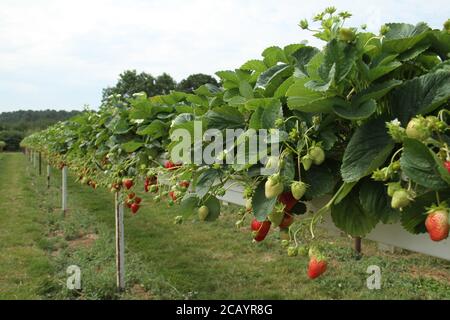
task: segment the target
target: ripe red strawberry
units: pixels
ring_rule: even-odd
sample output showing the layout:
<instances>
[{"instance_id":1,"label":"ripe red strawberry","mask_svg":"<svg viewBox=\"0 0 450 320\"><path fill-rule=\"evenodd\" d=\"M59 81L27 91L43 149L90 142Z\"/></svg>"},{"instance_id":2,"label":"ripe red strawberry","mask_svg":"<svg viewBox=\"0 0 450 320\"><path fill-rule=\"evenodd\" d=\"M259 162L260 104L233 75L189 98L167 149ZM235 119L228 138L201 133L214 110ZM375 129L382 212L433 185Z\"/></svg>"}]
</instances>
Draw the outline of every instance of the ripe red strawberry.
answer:
<instances>
[{"instance_id":1,"label":"ripe red strawberry","mask_svg":"<svg viewBox=\"0 0 450 320\"><path fill-rule=\"evenodd\" d=\"M174 163L170 160L169 160L164 163L164 167L169 170L175 170L179 168L180 166L180 164L176 164Z\"/></svg>"},{"instance_id":2,"label":"ripe red strawberry","mask_svg":"<svg viewBox=\"0 0 450 320\"><path fill-rule=\"evenodd\" d=\"M263 222L262 223L261 227L257 230L255 235L254 240L258 242L263 241L267 235L269 231L271 226L271 222L267 220Z\"/></svg>"},{"instance_id":3,"label":"ripe red strawberry","mask_svg":"<svg viewBox=\"0 0 450 320\"><path fill-rule=\"evenodd\" d=\"M141 204L142 200L143 199L139 197L135 197L134 199L134 203L139 204L137 205Z\"/></svg>"},{"instance_id":4,"label":"ripe red strawberry","mask_svg":"<svg viewBox=\"0 0 450 320\"><path fill-rule=\"evenodd\" d=\"M132 192L130 193L129 193L127 197L129 198L127 199L131 199L135 198L135 194L136 193Z\"/></svg>"},{"instance_id":5,"label":"ripe red strawberry","mask_svg":"<svg viewBox=\"0 0 450 320\"><path fill-rule=\"evenodd\" d=\"M170 160L169 160L164 163L164 167L167 169L169 169L173 167L174 167L174 163Z\"/></svg>"},{"instance_id":6,"label":"ripe red strawberry","mask_svg":"<svg viewBox=\"0 0 450 320\"><path fill-rule=\"evenodd\" d=\"M260 222L255 218L254 217L251 223L251 230L254 231L258 231L260 228L262 224L262 222Z\"/></svg>"},{"instance_id":7,"label":"ripe red strawberry","mask_svg":"<svg viewBox=\"0 0 450 320\"><path fill-rule=\"evenodd\" d=\"M131 208L132 213L135 214L137 213L140 208L140 205L136 203L133 203L130 208Z\"/></svg>"},{"instance_id":8,"label":"ripe red strawberry","mask_svg":"<svg viewBox=\"0 0 450 320\"><path fill-rule=\"evenodd\" d=\"M450 173L450 160L448 160L444 162L444 165L448 172Z\"/></svg>"},{"instance_id":9,"label":"ripe red strawberry","mask_svg":"<svg viewBox=\"0 0 450 320\"><path fill-rule=\"evenodd\" d=\"M444 208L437 208L429 210L425 223L426 228L432 241L440 241L445 239L448 237L450 228L449 223L449 216L448 211Z\"/></svg>"},{"instance_id":10,"label":"ripe red strawberry","mask_svg":"<svg viewBox=\"0 0 450 320\"><path fill-rule=\"evenodd\" d=\"M132 188L134 184L134 183L132 179L124 179L123 182L123 186L128 190Z\"/></svg>"},{"instance_id":11,"label":"ripe red strawberry","mask_svg":"<svg viewBox=\"0 0 450 320\"><path fill-rule=\"evenodd\" d=\"M291 192L287 192L283 193L279 196L278 201L285 205L285 211L286 213L290 213L298 201L298 200L295 199Z\"/></svg>"},{"instance_id":12,"label":"ripe red strawberry","mask_svg":"<svg viewBox=\"0 0 450 320\"><path fill-rule=\"evenodd\" d=\"M290 214L284 214L283 220L282 221L280 225L279 224L280 229L287 228L294 222L294 216Z\"/></svg>"},{"instance_id":13,"label":"ripe red strawberry","mask_svg":"<svg viewBox=\"0 0 450 320\"><path fill-rule=\"evenodd\" d=\"M168 194L170 198L174 201L178 200L177 199L177 197L174 191L170 191Z\"/></svg>"},{"instance_id":14,"label":"ripe red strawberry","mask_svg":"<svg viewBox=\"0 0 450 320\"><path fill-rule=\"evenodd\" d=\"M188 188L190 184L189 181L181 181L179 184L180 187L184 188Z\"/></svg>"},{"instance_id":15,"label":"ripe red strawberry","mask_svg":"<svg viewBox=\"0 0 450 320\"><path fill-rule=\"evenodd\" d=\"M308 267L308 276L310 279L314 279L318 277L323 274L326 270L327 268L327 264L326 260L322 257L318 256L312 256L310 259Z\"/></svg>"}]
</instances>

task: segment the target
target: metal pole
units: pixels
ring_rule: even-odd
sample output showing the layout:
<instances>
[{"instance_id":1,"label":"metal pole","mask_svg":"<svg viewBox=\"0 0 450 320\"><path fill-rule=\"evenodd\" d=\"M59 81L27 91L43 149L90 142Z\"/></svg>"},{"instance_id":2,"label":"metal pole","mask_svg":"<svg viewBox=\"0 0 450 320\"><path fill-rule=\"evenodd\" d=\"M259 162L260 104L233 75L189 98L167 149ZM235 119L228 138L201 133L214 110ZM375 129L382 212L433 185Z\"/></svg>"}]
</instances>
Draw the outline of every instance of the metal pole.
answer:
<instances>
[{"instance_id":1,"label":"metal pole","mask_svg":"<svg viewBox=\"0 0 450 320\"><path fill-rule=\"evenodd\" d=\"M67 211L67 168L65 165L62 170L62 209L64 215Z\"/></svg>"},{"instance_id":2,"label":"metal pole","mask_svg":"<svg viewBox=\"0 0 450 320\"><path fill-rule=\"evenodd\" d=\"M124 210L124 205L119 196L119 192L115 192L115 216L116 238L116 264L117 286L118 290L121 291L125 289L125 266L124 243L124 226L123 222Z\"/></svg>"},{"instance_id":3,"label":"metal pole","mask_svg":"<svg viewBox=\"0 0 450 320\"><path fill-rule=\"evenodd\" d=\"M361 256L361 250L362 252L361 245L361 237L356 237L354 238L355 252L357 253L358 257Z\"/></svg>"},{"instance_id":4,"label":"metal pole","mask_svg":"<svg viewBox=\"0 0 450 320\"><path fill-rule=\"evenodd\" d=\"M49 164L47 164L47 187L49 190L50 186L50 180L51 168Z\"/></svg>"},{"instance_id":5,"label":"metal pole","mask_svg":"<svg viewBox=\"0 0 450 320\"><path fill-rule=\"evenodd\" d=\"M39 163L39 175L42 175L42 155L40 151L38 155Z\"/></svg>"}]
</instances>

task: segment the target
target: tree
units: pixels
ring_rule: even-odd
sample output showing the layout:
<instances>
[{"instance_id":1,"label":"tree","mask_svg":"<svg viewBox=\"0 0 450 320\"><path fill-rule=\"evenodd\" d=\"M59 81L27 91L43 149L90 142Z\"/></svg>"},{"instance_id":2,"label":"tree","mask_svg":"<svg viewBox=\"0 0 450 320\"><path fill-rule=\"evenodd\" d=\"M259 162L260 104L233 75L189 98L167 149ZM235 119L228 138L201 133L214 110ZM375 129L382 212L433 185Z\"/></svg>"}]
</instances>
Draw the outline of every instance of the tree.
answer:
<instances>
[{"instance_id":1,"label":"tree","mask_svg":"<svg viewBox=\"0 0 450 320\"><path fill-rule=\"evenodd\" d=\"M5 148L5 150L11 151L15 151L19 150L20 146L20 142L23 140L26 135L24 132L15 130L6 130L8 131L4 131L0 132L0 140L5 142L6 143Z\"/></svg>"},{"instance_id":2,"label":"tree","mask_svg":"<svg viewBox=\"0 0 450 320\"><path fill-rule=\"evenodd\" d=\"M155 83L155 87L158 95L159 94L169 94L172 89L173 91L176 87L176 82L169 74L165 73L163 73L163 74L157 77Z\"/></svg>"},{"instance_id":3,"label":"tree","mask_svg":"<svg viewBox=\"0 0 450 320\"><path fill-rule=\"evenodd\" d=\"M164 73L156 78L148 73L142 72L138 74L136 70L127 70L119 75L119 80L115 86L103 89L103 101L107 101L108 97L114 94L119 94L125 97L130 97L136 93L145 92L149 97L161 94L166 94L175 89L176 83L172 77L166 73Z\"/></svg>"},{"instance_id":4,"label":"tree","mask_svg":"<svg viewBox=\"0 0 450 320\"><path fill-rule=\"evenodd\" d=\"M218 86L219 84L216 79L209 75L198 73L200 74L193 74L184 79L178 84L177 89L179 91L188 92L186 93L191 93L196 89L202 85L207 84L212 84Z\"/></svg>"},{"instance_id":5,"label":"tree","mask_svg":"<svg viewBox=\"0 0 450 320\"><path fill-rule=\"evenodd\" d=\"M0 141L0 152L3 152L4 148L5 150L6 144L4 141Z\"/></svg>"}]
</instances>

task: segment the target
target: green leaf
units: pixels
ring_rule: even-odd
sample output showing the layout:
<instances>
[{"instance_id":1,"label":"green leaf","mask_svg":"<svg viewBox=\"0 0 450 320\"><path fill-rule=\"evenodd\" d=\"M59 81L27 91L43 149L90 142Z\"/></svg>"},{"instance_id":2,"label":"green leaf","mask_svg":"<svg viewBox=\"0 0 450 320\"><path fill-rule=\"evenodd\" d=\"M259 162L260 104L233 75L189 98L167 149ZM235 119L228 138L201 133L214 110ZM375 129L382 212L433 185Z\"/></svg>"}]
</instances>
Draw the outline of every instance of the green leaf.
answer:
<instances>
[{"instance_id":1,"label":"green leaf","mask_svg":"<svg viewBox=\"0 0 450 320\"><path fill-rule=\"evenodd\" d=\"M251 116L249 123L249 127L256 130L263 129L270 129L275 127L275 122L277 119L282 117L281 102L274 100L273 104L263 107L258 107L255 111Z\"/></svg>"},{"instance_id":2,"label":"green leaf","mask_svg":"<svg viewBox=\"0 0 450 320\"><path fill-rule=\"evenodd\" d=\"M287 98L288 107L293 110L298 110L304 112L320 112L329 113L333 111L332 107L335 102L335 97L327 97L323 92L317 92L305 87L305 83L309 81L309 78L301 78L297 80L291 86L286 93Z\"/></svg>"},{"instance_id":3,"label":"green leaf","mask_svg":"<svg viewBox=\"0 0 450 320\"><path fill-rule=\"evenodd\" d=\"M245 119L241 112L237 108L229 106L220 106L222 107L217 107L209 111L204 115L204 119L206 120L208 128L213 128L221 130L228 128L232 129L241 128L245 127Z\"/></svg>"},{"instance_id":4,"label":"green leaf","mask_svg":"<svg viewBox=\"0 0 450 320\"><path fill-rule=\"evenodd\" d=\"M371 99L371 100L366 101L359 105L347 103L343 100L340 100L340 103L333 104L333 111L339 116L345 119L354 120L361 120L369 118L377 109L377 105L375 100Z\"/></svg>"},{"instance_id":5,"label":"green leaf","mask_svg":"<svg viewBox=\"0 0 450 320\"><path fill-rule=\"evenodd\" d=\"M378 218L367 213L362 207L358 198L357 193L351 193L338 204L334 204L331 208L331 214L334 224L340 229L350 235L355 236L365 236L375 227L378 222Z\"/></svg>"},{"instance_id":6,"label":"green leaf","mask_svg":"<svg viewBox=\"0 0 450 320\"><path fill-rule=\"evenodd\" d=\"M222 81L228 81L233 83L238 86L240 81L237 75L234 71L227 70L225 71L219 71L215 73Z\"/></svg>"},{"instance_id":7,"label":"green leaf","mask_svg":"<svg viewBox=\"0 0 450 320\"><path fill-rule=\"evenodd\" d=\"M414 139L405 139L403 144L404 148L400 161L403 173L415 182L425 187L436 190L448 188L448 185L441 177L439 169L439 164L432 155L432 151L425 145L419 141Z\"/></svg>"},{"instance_id":8,"label":"green leaf","mask_svg":"<svg viewBox=\"0 0 450 320\"><path fill-rule=\"evenodd\" d=\"M396 87L402 84L402 81L393 79L391 80L380 83L374 84L356 94L352 99L352 104L359 105L363 103L372 99L378 100L384 96Z\"/></svg>"},{"instance_id":9,"label":"green leaf","mask_svg":"<svg viewBox=\"0 0 450 320\"><path fill-rule=\"evenodd\" d=\"M316 48L308 46L304 46L296 51L291 55L296 59L295 71L295 75L298 77L302 75L305 76L309 76L307 69L307 66L311 59L320 51Z\"/></svg>"},{"instance_id":10,"label":"green leaf","mask_svg":"<svg viewBox=\"0 0 450 320\"><path fill-rule=\"evenodd\" d=\"M305 198L312 199L320 197L324 195L331 194L336 184L336 177L333 173L330 168L325 165L319 166L312 166L309 170L304 173L303 177L303 181L309 185L305 194Z\"/></svg>"},{"instance_id":11,"label":"green leaf","mask_svg":"<svg viewBox=\"0 0 450 320\"><path fill-rule=\"evenodd\" d=\"M284 161L280 171L281 176L287 180L293 180L295 177L296 167L296 163L294 163L294 159L291 153L289 155L283 158Z\"/></svg>"},{"instance_id":12,"label":"green leaf","mask_svg":"<svg viewBox=\"0 0 450 320\"><path fill-rule=\"evenodd\" d=\"M402 61L408 61L412 60L416 58L422 53L426 51L430 46L430 44L429 43L425 43L414 47L404 52L400 55L399 56L399 60Z\"/></svg>"},{"instance_id":13,"label":"green leaf","mask_svg":"<svg viewBox=\"0 0 450 320\"><path fill-rule=\"evenodd\" d=\"M240 81L239 88L240 94L244 97L248 99L252 99L254 97L253 94L253 89L251 85L246 81Z\"/></svg>"},{"instance_id":14,"label":"green leaf","mask_svg":"<svg viewBox=\"0 0 450 320\"><path fill-rule=\"evenodd\" d=\"M121 146L124 151L128 153L131 153L142 147L144 144L144 143L136 141L130 141L126 143L123 143Z\"/></svg>"},{"instance_id":15,"label":"green leaf","mask_svg":"<svg viewBox=\"0 0 450 320\"><path fill-rule=\"evenodd\" d=\"M221 90L221 89L216 86L212 84L205 84L194 90L194 92L195 94L208 97L213 97L222 91Z\"/></svg>"},{"instance_id":16,"label":"green leaf","mask_svg":"<svg viewBox=\"0 0 450 320\"><path fill-rule=\"evenodd\" d=\"M263 72L268 69L267 68L267 67L263 61L259 60L249 60L240 67L240 69L245 70L253 70L259 72Z\"/></svg>"},{"instance_id":17,"label":"green leaf","mask_svg":"<svg viewBox=\"0 0 450 320\"><path fill-rule=\"evenodd\" d=\"M278 63L279 62L289 63L288 62L288 60L284 52L281 48L276 46L272 46L272 47L267 48L263 51L262 55L264 58L264 62L268 67L272 67Z\"/></svg>"},{"instance_id":18,"label":"green leaf","mask_svg":"<svg viewBox=\"0 0 450 320\"><path fill-rule=\"evenodd\" d=\"M137 132L138 135L148 135L155 139L159 138L167 134L167 129L168 125L162 121L160 120L154 120L147 126L143 128L140 128Z\"/></svg>"},{"instance_id":19,"label":"green leaf","mask_svg":"<svg viewBox=\"0 0 450 320\"><path fill-rule=\"evenodd\" d=\"M387 194L386 187L383 183L374 181L370 179L365 179L361 184L360 188L359 197L362 208L368 213L384 223L393 223L399 220L400 217L399 212L391 207L391 198Z\"/></svg>"},{"instance_id":20,"label":"green leaf","mask_svg":"<svg viewBox=\"0 0 450 320\"><path fill-rule=\"evenodd\" d=\"M344 153L341 169L341 173L342 177L345 182L354 182L372 173L373 171L384 163L392 150L394 146L394 143L388 134L385 125L385 121L382 119L377 119L366 123L357 129L350 140Z\"/></svg>"},{"instance_id":21,"label":"green leaf","mask_svg":"<svg viewBox=\"0 0 450 320\"><path fill-rule=\"evenodd\" d=\"M270 98L277 89L286 79L292 75L293 71L293 66L286 64L280 64L272 67L267 70L260 75L255 87L264 89L264 95Z\"/></svg>"},{"instance_id":22,"label":"green leaf","mask_svg":"<svg viewBox=\"0 0 450 320\"><path fill-rule=\"evenodd\" d=\"M387 52L401 53L412 48L426 38L430 29L425 23L421 22L415 26L410 24L402 23L389 23L385 25L390 28L386 34L384 39L382 43L383 50Z\"/></svg>"},{"instance_id":23,"label":"green leaf","mask_svg":"<svg viewBox=\"0 0 450 320\"><path fill-rule=\"evenodd\" d=\"M190 214L193 213L196 208L198 208L200 201L200 199L196 193L186 193L182 200L181 199L180 207L180 211L184 213Z\"/></svg>"},{"instance_id":24,"label":"green leaf","mask_svg":"<svg viewBox=\"0 0 450 320\"><path fill-rule=\"evenodd\" d=\"M372 63L368 72L368 80L372 82L396 69L403 64L399 61L395 60L398 56L396 53L391 55L382 55L379 59L375 59Z\"/></svg>"},{"instance_id":25,"label":"green leaf","mask_svg":"<svg viewBox=\"0 0 450 320\"><path fill-rule=\"evenodd\" d=\"M274 97L277 98L281 98L285 96L287 91L294 82L295 81L293 76L287 78L276 90L274 93Z\"/></svg>"},{"instance_id":26,"label":"green leaf","mask_svg":"<svg viewBox=\"0 0 450 320\"><path fill-rule=\"evenodd\" d=\"M114 134L124 134L129 132L131 128L128 123L126 119L121 117L120 115L117 115L111 119L106 125L107 128Z\"/></svg>"},{"instance_id":27,"label":"green leaf","mask_svg":"<svg viewBox=\"0 0 450 320\"><path fill-rule=\"evenodd\" d=\"M214 169L207 169L200 174L196 181L195 186L195 192L198 196L199 198L203 198L209 191L219 176L219 171L218 171Z\"/></svg>"},{"instance_id":28,"label":"green leaf","mask_svg":"<svg viewBox=\"0 0 450 320\"><path fill-rule=\"evenodd\" d=\"M440 106L447 102L450 97L450 72L440 71L442 72L429 73L417 78L405 82L393 91L391 95L392 112L405 126L412 117L418 114L426 114L432 112Z\"/></svg>"},{"instance_id":29,"label":"green leaf","mask_svg":"<svg viewBox=\"0 0 450 320\"><path fill-rule=\"evenodd\" d=\"M277 201L277 197L270 199L265 198L265 180L261 181L256 189L252 199L252 205L255 218L259 221L265 221L267 217L273 210Z\"/></svg>"},{"instance_id":30,"label":"green leaf","mask_svg":"<svg viewBox=\"0 0 450 320\"><path fill-rule=\"evenodd\" d=\"M357 52L356 47L351 44L348 44L333 38L326 46L324 50L324 58L322 63L319 68L319 74L322 80L327 83L332 79L337 84L344 80L347 75L352 69L355 64L357 56Z\"/></svg>"},{"instance_id":31,"label":"green leaf","mask_svg":"<svg viewBox=\"0 0 450 320\"><path fill-rule=\"evenodd\" d=\"M346 197L353 189L357 184L358 182L356 181L354 182L348 183L344 182L335 194L333 204L339 204L342 200L346 198Z\"/></svg>"},{"instance_id":32,"label":"green leaf","mask_svg":"<svg viewBox=\"0 0 450 320\"><path fill-rule=\"evenodd\" d=\"M208 221L214 221L220 216L220 212L221 208L220 202L217 198L213 196L209 196L205 202L203 203L208 207L209 211L208 215L205 220Z\"/></svg>"}]
</instances>

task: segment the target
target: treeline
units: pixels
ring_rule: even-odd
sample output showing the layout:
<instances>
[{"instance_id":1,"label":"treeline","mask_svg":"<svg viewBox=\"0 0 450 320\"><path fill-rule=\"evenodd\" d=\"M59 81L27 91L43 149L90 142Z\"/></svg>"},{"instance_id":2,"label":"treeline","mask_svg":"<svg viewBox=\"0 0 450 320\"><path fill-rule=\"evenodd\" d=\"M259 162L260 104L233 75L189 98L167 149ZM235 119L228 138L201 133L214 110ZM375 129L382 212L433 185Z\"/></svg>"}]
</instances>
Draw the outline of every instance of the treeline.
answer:
<instances>
[{"instance_id":1,"label":"treeline","mask_svg":"<svg viewBox=\"0 0 450 320\"><path fill-rule=\"evenodd\" d=\"M149 96L153 96L161 94L167 94L174 90L190 93L202 85L207 84L219 85L216 79L209 75L203 74L192 74L178 83L168 74L164 73L155 77L149 73L143 72L139 73L135 70L127 70L120 74L117 82L114 86L103 89L102 94L102 101L106 101L108 97L114 94L121 94L122 96L129 97L136 93L144 92ZM53 110L35 111L19 111L0 113L0 141L6 142L5 151L15 151L19 150L21 141L27 136L34 132L42 130L52 125L57 122L66 120L76 115L80 111L57 111Z\"/></svg>"},{"instance_id":2,"label":"treeline","mask_svg":"<svg viewBox=\"0 0 450 320\"><path fill-rule=\"evenodd\" d=\"M72 117L79 113L79 111L66 111L44 110L40 111L26 110L0 113L0 141L4 141L6 145L3 147L7 151L18 151L21 140L25 137L33 132L42 130L59 121L63 121Z\"/></svg>"},{"instance_id":3,"label":"treeline","mask_svg":"<svg viewBox=\"0 0 450 320\"><path fill-rule=\"evenodd\" d=\"M103 89L103 101L113 94L119 94L130 97L133 93L145 92L149 97L151 96L168 94L173 90L189 93L204 84L212 84L218 86L219 84L216 79L209 75L198 73L200 74L193 74L177 83L169 74L165 73L156 77L148 73L144 72L139 73L135 70L127 70L120 74L117 84L114 86Z\"/></svg>"}]
</instances>

